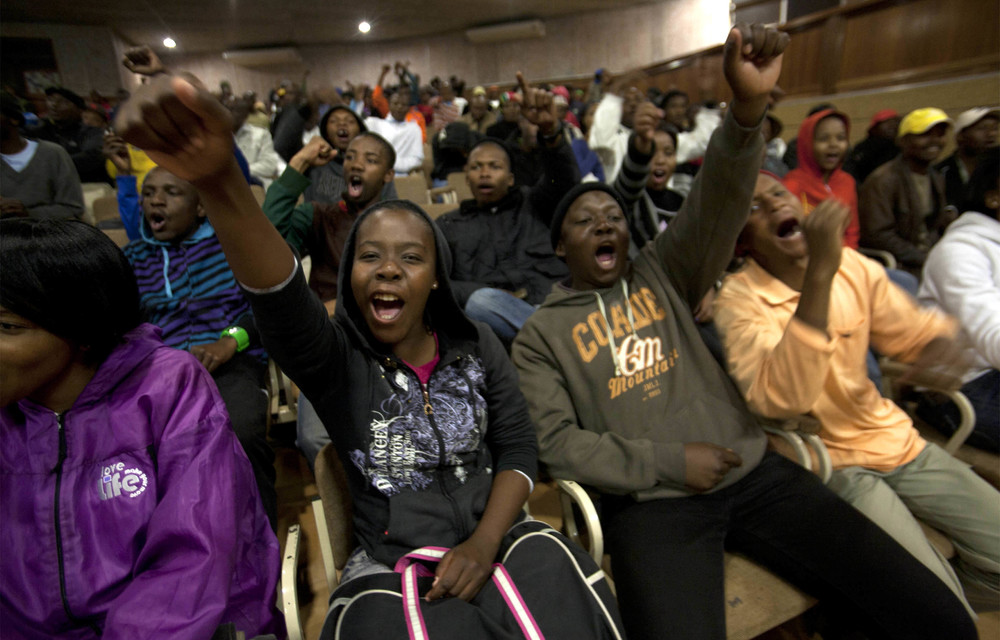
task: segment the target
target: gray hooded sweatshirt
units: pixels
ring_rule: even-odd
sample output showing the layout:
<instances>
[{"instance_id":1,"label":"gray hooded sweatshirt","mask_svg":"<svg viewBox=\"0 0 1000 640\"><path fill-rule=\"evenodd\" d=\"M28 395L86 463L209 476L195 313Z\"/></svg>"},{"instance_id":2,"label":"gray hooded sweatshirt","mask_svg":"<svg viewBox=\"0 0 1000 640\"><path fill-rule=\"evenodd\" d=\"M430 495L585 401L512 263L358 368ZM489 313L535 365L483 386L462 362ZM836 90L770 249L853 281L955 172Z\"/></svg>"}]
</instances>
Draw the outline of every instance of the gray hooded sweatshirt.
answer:
<instances>
[{"instance_id":1,"label":"gray hooded sweatshirt","mask_svg":"<svg viewBox=\"0 0 1000 640\"><path fill-rule=\"evenodd\" d=\"M532 315L515 340L512 354L539 438L540 457L554 477L576 480L612 494L629 494L639 501L692 494L685 486L684 443L702 441L730 448L742 457L742 467L733 468L713 490L732 485L756 467L765 452L766 438L739 392L701 340L691 312L729 263L739 234L747 219L763 152L760 128L744 129L729 114L711 138L703 166L675 222L644 247L621 280L611 288L576 292L563 283L556 284L540 309Z\"/></svg>"}]
</instances>

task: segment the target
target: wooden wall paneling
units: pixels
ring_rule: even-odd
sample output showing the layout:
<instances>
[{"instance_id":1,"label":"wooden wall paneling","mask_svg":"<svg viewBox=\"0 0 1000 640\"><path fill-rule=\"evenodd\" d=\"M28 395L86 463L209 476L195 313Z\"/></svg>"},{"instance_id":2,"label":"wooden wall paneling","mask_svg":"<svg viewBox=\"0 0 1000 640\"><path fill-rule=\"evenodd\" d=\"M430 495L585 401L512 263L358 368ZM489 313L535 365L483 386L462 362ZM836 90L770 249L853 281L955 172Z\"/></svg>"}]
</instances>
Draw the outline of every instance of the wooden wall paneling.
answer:
<instances>
[{"instance_id":1,"label":"wooden wall paneling","mask_svg":"<svg viewBox=\"0 0 1000 640\"><path fill-rule=\"evenodd\" d=\"M854 86L864 77L891 78L893 73L921 68L925 77L932 77L938 66L947 72L954 71L957 63L995 54L1000 49L999 4L994 0L949 0L946 4L936 0L915 0L901 4L887 5L879 11L863 13L849 17L846 28L846 42L841 79ZM912 73L905 80L915 79Z\"/></svg>"},{"instance_id":2,"label":"wooden wall paneling","mask_svg":"<svg viewBox=\"0 0 1000 640\"><path fill-rule=\"evenodd\" d=\"M820 24L793 34L791 41L785 53L779 84L788 96L815 94L822 93L821 70L823 66L823 60L827 53L823 45L823 26Z\"/></svg>"},{"instance_id":3,"label":"wooden wall paneling","mask_svg":"<svg viewBox=\"0 0 1000 640\"><path fill-rule=\"evenodd\" d=\"M837 88L842 91L852 91L884 87L889 87L933 80L941 80L985 73L996 73L1000 66L1000 52L980 57L899 70L877 75L870 75L853 79L842 79Z\"/></svg>"},{"instance_id":4,"label":"wooden wall paneling","mask_svg":"<svg viewBox=\"0 0 1000 640\"><path fill-rule=\"evenodd\" d=\"M782 25L792 37L779 82L789 98L809 96L823 96L837 93L993 72L1000 67L1000 4L994 0L951 0L946 5L937 0L854 0L844 6L827 10ZM708 49L679 60L665 61L648 68L654 85L662 88L675 86L696 95L689 73L693 58L711 55L716 50Z\"/></svg>"},{"instance_id":5,"label":"wooden wall paneling","mask_svg":"<svg viewBox=\"0 0 1000 640\"><path fill-rule=\"evenodd\" d=\"M842 13L830 17L823 24L820 30L820 57L819 76L821 92L826 94L835 93L840 76L841 65L845 43L845 29L846 19Z\"/></svg>"},{"instance_id":6,"label":"wooden wall paneling","mask_svg":"<svg viewBox=\"0 0 1000 640\"><path fill-rule=\"evenodd\" d=\"M890 108L904 114L914 109L931 106L943 109L952 119L963 111L976 106L995 105L1000 101L1000 74L990 73L971 76L859 91L846 94L820 95L787 100L778 104L773 112L783 123L782 139L788 140L797 135L799 127L812 105L822 102L831 102L841 111L848 115L851 121L850 138L852 146L866 137L868 125L873 114L881 109ZM953 145L949 135L949 144L941 155L942 159L949 154Z\"/></svg>"}]
</instances>

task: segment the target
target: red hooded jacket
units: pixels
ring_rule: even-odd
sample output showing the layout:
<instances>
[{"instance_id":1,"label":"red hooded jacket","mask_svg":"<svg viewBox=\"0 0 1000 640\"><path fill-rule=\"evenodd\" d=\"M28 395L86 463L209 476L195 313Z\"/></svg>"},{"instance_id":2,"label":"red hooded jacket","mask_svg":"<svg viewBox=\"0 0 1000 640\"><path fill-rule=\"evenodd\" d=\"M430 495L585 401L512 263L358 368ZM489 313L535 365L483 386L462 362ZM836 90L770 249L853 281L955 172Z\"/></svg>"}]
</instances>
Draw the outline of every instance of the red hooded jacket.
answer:
<instances>
[{"instance_id":1,"label":"red hooded jacket","mask_svg":"<svg viewBox=\"0 0 1000 640\"><path fill-rule=\"evenodd\" d=\"M842 120L849 136L850 125L848 117L840 112L828 109L816 113L806 119L800 127L797 144L799 167L789 172L783 180L785 187L802 200L804 212L807 216L821 201L833 198L849 206L850 210L850 220L844 235L843 244L857 250L860 236L856 184L854 178L842 169L843 159L830 176L828 182L824 182L823 173L814 156L813 147L814 133L819 121L832 116Z\"/></svg>"}]
</instances>

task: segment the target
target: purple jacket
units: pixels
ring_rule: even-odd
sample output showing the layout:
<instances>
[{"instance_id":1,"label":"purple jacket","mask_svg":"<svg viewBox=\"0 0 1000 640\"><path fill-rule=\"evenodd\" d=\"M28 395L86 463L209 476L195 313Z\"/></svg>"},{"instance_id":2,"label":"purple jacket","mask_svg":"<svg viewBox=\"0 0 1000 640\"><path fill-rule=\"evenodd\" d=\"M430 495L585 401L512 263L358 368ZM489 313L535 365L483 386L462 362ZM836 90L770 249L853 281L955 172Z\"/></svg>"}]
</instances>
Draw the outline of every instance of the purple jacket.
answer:
<instances>
[{"instance_id":1,"label":"purple jacket","mask_svg":"<svg viewBox=\"0 0 1000 640\"><path fill-rule=\"evenodd\" d=\"M190 354L164 346L158 328L145 324L131 331L100 367L71 409L59 415L26 399L0 410L0 625L3 637L76 638L209 638L220 623L232 622L249 637L263 633L283 633L282 619L274 607L280 562L278 543L261 505L250 465L231 428L225 407L209 374Z\"/></svg>"}]
</instances>

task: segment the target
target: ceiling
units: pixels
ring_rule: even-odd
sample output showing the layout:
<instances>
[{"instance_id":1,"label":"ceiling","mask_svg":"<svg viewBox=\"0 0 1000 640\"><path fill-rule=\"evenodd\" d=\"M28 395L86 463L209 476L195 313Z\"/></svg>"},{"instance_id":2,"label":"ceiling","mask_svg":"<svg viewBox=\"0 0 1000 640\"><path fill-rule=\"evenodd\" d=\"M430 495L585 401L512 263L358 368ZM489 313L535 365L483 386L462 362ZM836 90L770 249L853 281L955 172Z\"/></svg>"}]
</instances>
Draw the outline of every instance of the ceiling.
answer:
<instances>
[{"instance_id":1,"label":"ceiling","mask_svg":"<svg viewBox=\"0 0 1000 640\"><path fill-rule=\"evenodd\" d=\"M178 42L176 54L278 45L304 45L388 40L431 35L526 18L542 18L652 3L648 0L377 0L347 2L343 0L320 2L313 0L81 0L3 0L3 21L108 26L131 44L148 43L162 49L162 39L169 35ZM358 24L364 20L370 22L373 28L366 36L358 32Z\"/></svg>"}]
</instances>

